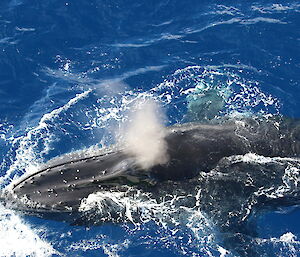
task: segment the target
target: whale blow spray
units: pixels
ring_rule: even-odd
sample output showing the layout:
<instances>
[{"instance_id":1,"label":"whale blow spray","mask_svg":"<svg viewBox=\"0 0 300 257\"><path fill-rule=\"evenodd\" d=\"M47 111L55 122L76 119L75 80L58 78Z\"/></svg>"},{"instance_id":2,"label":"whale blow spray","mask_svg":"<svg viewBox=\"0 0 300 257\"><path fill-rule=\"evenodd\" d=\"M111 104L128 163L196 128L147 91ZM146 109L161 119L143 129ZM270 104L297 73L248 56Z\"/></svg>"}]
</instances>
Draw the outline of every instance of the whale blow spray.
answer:
<instances>
[{"instance_id":1,"label":"whale blow spray","mask_svg":"<svg viewBox=\"0 0 300 257\"><path fill-rule=\"evenodd\" d=\"M152 100L148 100L142 103L140 102L138 103L138 107L136 111L131 113L131 118L129 123L125 132L124 141L125 146L127 154L134 156L139 166L144 169L148 169L156 165L160 164L164 164L168 161L167 146L165 140L166 132L165 128L163 124L163 117L158 113L162 113L160 107Z\"/></svg>"}]
</instances>

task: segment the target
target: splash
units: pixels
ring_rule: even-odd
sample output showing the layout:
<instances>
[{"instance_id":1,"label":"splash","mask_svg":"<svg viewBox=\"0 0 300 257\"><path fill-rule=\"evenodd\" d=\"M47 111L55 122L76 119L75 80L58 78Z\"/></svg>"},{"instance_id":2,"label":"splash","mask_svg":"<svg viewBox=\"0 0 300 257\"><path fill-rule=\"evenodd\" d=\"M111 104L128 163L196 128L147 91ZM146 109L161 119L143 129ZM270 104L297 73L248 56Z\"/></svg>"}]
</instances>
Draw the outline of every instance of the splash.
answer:
<instances>
[{"instance_id":1,"label":"splash","mask_svg":"<svg viewBox=\"0 0 300 257\"><path fill-rule=\"evenodd\" d=\"M52 256L55 254L59 254L49 243L39 237L38 232L31 228L16 214L12 211L7 209L0 205L0 246L1 244L0 252L0 256L14 256L18 257L25 256L39 256L43 257Z\"/></svg>"},{"instance_id":2,"label":"splash","mask_svg":"<svg viewBox=\"0 0 300 257\"><path fill-rule=\"evenodd\" d=\"M28 130L26 134L18 137L12 138L12 150L15 157L12 163L4 176L0 178L0 184L3 188L5 186L14 179L19 177L23 172L30 173L36 171L38 167L43 159L44 155L48 153L51 148L51 144L54 140L54 135L51 130L52 125L59 117L63 113L73 106L77 104L81 99L86 97L92 90L87 90L71 99L64 105L51 111L51 112L44 114L40 120L37 126Z\"/></svg>"},{"instance_id":3,"label":"splash","mask_svg":"<svg viewBox=\"0 0 300 257\"><path fill-rule=\"evenodd\" d=\"M184 68L176 70L173 74L169 76L161 83L151 90L158 95L160 100L165 103L169 112L176 113L176 118L173 122L190 121L198 121L202 122L208 120L219 118L223 116L230 116L243 115L241 116L257 115L266 116L272 114L278 115L280 112L281 104L277 98L262 90L263 86L262 82L258 80L254 80L253 77L257 77L261 72L253 67L242 65L231 65L226 64L218 66L188 66ZM168 119L174 120L172 116Z\"/></svg>"}]
</instances>

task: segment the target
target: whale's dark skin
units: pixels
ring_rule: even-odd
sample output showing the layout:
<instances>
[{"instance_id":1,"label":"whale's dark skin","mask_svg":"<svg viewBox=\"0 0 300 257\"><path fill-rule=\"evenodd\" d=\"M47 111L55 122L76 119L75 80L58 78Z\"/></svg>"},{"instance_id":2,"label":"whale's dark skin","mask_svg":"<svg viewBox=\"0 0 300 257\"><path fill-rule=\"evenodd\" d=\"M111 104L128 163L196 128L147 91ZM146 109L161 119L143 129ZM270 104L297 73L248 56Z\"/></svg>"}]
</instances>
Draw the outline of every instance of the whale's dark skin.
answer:
<instances>
[{"instance_id":1,"label":"whale's dark skin","mask_svg":"<svg viewBox=\"0 0 300 257\"><path fill-rule=\"evenodd\" d=\"M169 160L166 164L154 166L147 170L141 169L135 161L134 157L128 155L122 150L115 150L96 156L86 158L67 160L62 159L39 171L26 177L12 186L12 194L15 199L25 199L30 200L30 205L23 204L23 208L39 211L53 212L62 211L75 211L79 208L81 200L85 198L90 194L117 185L148 185L154 187L161 182L168 181L182 181L195 177L201 172L208 172L215 167L222 158L237 155L243 155L250 152L265 156L294 157L300 157L300 131L298 122L273 120L265 121L249 119L235 121L225 121L214 124L204 124L190 123L168 127L165 139L167 144Z\"/></svg>"}]
</instances>

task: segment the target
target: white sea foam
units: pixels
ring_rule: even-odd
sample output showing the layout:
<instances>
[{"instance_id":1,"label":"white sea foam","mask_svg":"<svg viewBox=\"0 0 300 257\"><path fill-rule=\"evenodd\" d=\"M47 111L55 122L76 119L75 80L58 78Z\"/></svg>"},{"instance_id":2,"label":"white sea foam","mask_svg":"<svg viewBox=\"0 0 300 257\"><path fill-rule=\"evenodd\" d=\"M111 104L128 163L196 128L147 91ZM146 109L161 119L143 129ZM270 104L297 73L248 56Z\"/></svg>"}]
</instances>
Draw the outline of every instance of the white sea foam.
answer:
<instances>
[{"instance_id":1,"label":"white sea foam","mask_svg":"<svg viewBox=\"0 0 300 257\"><path fill-rule=\"evenodd\" d=\"M278 3L270 5L261 5L257 6L253 5L251 8L251 9L260 13L266 14L266 13L270 14L275 13L280 13L290 11L296 11L296 13L299 9L300 5L297 1L294 3L288 3L280 4Z\"/></svg>"},{"instance_id":2,"label":"white sea foam","mask_svg":"<svg viewBox=\"0 0 300 257\"><path fill-rule=\"evenodd\" d=\"M30 256L37 256L42 257L51 256L55 254L59 255L59 253L46 241L40 237L38 232L36 231L22 220L20 216L0 205L0 256L13 256L17 257Z\"/></svg>"},{"instance_id":3,"label":"white sea foam","mask_svg":"<svg viewBox=\"0 0 300 257\"><path fill-rule=\"evenodd\" d=\"M78 242L73 243L68 247L68 251L76 251L80 250L85 251L95 250L102 249L105 254L110 257L115 257L122 256L118 253L120 252L128 247L130 243L130 239L126 239L123 241L115 242L111 242L111 239L104 235L101 235L96 237L98 238L86 240L81 240Z\"/></svg>"},{"instance_id":4,"label":"white sea foam","mask_svg":"<svg viewBox=\"0 0 300 257\"><path fill-rule=\"evenodd\" d=\"M80 210L84 213L93 213L91 217L97 217L97 222L104 222L111 221L134 224L134 230L141 232L149 224L152 230L158 230L163 246L163 242L167 242L167 248L173 246L182 254L193 256L199 256L194 253L195 249L201 248L201 253L205 252L208 256L212 256L213 249L219 251L222 257L231 253L216 243L215 232L213 224L203 215L200 209L198 209L199 203L193 207L185 205L181 202L193 196L173 195L167 195L161 202L153 198L151 193L129 187L122 187L117 190L103 191L92 194L81 202ZM107 244L106 239L104 238L96 243L94 240L77 243L71 246L72 249L94 249L103 248L104 244L108 246L108 250L116 247L121 250L125 247L122 242L117 244ZM156 242L156 238L147 237L147 231L146 229L144 241L151 245ZM181 239L186 236L186 229L191 232L191 239L187 242ZM136 244L134 241L130 240L129 247ZM198 198L196 202L201 201Z\"/></svg>"},{"instance_id":5,"label":"white sea foam","mask_svg":"<svg viewBox=\"0 0 300 257\"><path fill-rule=\"evenodd\" d=\"M16 177L14 174L15 171L25 170L25 173L28 174L36 171L40 165L43 155L49 151L53 135L49 132L48 127L48 122L58 118L61 113L64 112L74 105L81 99L86 97L92 90L89 90L77 95L66 103L66 104L43 115L39 122L37 126L31 129L23 136L15 137L12 141L12 145L19 146L15 151L16 153L15 160L9 168L5 176L0 178L0 184L5 184L7 180L11 180L12 175ZM43 141L43 149L38 151L37 150L40 142L39 141L40 137Z\"/></svg>"},{"instance_id":6,"label":"white sea foam","mask_svg":"<svg viewBox=\"0 0 300 257\"><path fill-rule=\"evenodd\" d=\"M286 233L281 236L280 236L279 240L286 243L295 243L297 238L293 233L289 232Z\"/></svg>"},{"instance_id":7,"label":"white sea foam","mask_svg":"<svg viewBox=\"0 0 300 257\"><path fill-rule=\"evenodd\" d=\"M179 116L181 110L175 107L182 102L186 102L188 97L195 95L197 101L205 96L203 99L212 92L216 92L220 97L215 99L214 106L218 105L220 100L224 102L222 110L218 113L227 115L240 113L246 115L253 114L253 109L261 115L265 115L269 113L280 113L280 102L273 96L262 91L258 81L248 80L243 77L243 72L252 73L257 73L261 74L261 71L253 67L240 64L236 65L225 64L218 66L189 66L177 70L170 76L161 83L151 90L159 95L160 100L168 104L168 108L173 108ZM197 113L201 114L206 112L207 108L200 109L207 106L203 105L198 107ZM202 90L199 85L206 85ZM181 115L186 115L186 112Z\"/></svg>"},{"instance_id":8,"label":"white sea foam","mask_svg":"<svg viewBox=\"0 0 300 257\"><path fill-rule=\"evenodd\" d=\"M96 211L99 216L98 220L105 221L110 221L110 219L118 221L129 221L134 224L139 224L139 222L146 222L150 221L154 219L158 219L163 216L163 212L164 214L171 213L167 206L167 204L159 203L154 199L152 198L150 193L146 193L139 190L124 187L122 191L102 191L91 194L86 198L82 200L79 210L82 212L86 212L92 210Z\"/></svg>"},{"instance_id":9,"label":"white sea foam","mask_svg":"<svg viewBox=\"0 0 300 257\"><path fill-rule=\"evenodd\" d=\"M225 257L229 252L225 249L223 247L219 246L218 249L218 250L220 253L220 257Z\"/></svg>"},{"instance_id":10,"label":"white sea foam","mask_svg":"<svg viewBox=\"0 0 300 257\"><path fill-rule=\"evenodd\" d=\"M263 247L269 244L271 244L274 249L276 249L277 256L284 256L295 257L299 256L300 244L300 243L297 239L296 235L290 232L287 232L283 234L278 238L274 237L268 238L256 238L255 241L258 245L259 246L263 246Z\"/></svg>"}]
</instances>

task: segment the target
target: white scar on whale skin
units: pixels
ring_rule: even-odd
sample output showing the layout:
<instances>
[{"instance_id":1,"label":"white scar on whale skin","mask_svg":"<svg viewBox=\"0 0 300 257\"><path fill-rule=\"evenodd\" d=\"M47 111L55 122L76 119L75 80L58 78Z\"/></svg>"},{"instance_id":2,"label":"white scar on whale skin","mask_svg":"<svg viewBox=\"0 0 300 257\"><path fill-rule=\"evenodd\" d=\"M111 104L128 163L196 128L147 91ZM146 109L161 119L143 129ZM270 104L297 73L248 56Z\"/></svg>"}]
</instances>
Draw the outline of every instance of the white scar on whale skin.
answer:
<instances>
[{"instance_id":1,"label":"white scar on whale skin","mask_svg":"<svg viewBox=\"0 0 300 257\"><path fill-rule=\"evenodd\" d=\"M125 132L124 139L125 151L130 155L135 157L138 165L143 169L148 169L156 165L160 164L164 164L168 161L167 146L165 139L166 132L161 115L158 115L158 113L162 113L158 105L152 100L148 100L143 103L138 103L139 107L136 111L131 114L131 118L129 123Z\"/></svg>"}]
</instances>

